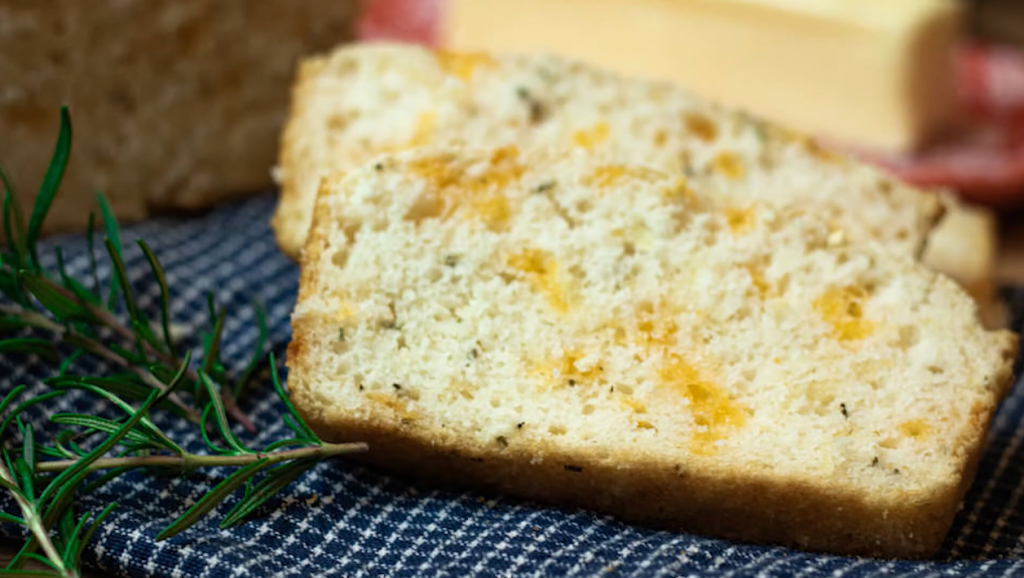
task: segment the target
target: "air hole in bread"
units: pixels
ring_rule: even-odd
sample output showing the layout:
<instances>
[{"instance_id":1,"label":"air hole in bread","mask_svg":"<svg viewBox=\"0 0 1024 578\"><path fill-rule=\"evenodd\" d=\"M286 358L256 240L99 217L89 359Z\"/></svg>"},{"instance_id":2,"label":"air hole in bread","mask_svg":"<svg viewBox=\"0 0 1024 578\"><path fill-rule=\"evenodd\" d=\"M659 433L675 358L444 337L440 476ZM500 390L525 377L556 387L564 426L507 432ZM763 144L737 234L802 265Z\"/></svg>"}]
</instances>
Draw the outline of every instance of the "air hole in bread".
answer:
<instances>
[{"instance_id":1,"label":"air hole in bread","mask_svg":"<svg viewBox=\"0 0 1024 578\"><path fill-rule=\"evenodd\" d=\"M557 435L558 436L567 434L567 429L563 426L559 425L552 425L548 427L548 432L553 435Z\"/></svg>"},{"instance_id":2,"label":"air hole in bread","mask_svg":"<svg viewBox=\"0 0 1024 578\"><path fill-rule=\"evenodd\" d=\"M780 296L784 296L788 293L790 281L790 277L789 274L783 274L774 284L774 293Z\"/></svg>"},{"instance_id":3,"label":"air hole in bread","mask_svg":"<svg viewBox=\"0 0 1024 578\"><path fill-rule=\"evenodd\" d=\"M346 116L339 114L332 114L327 119L327 128L334 131L341 131L348 127L349 122Z\"/></svg>"},{"instance_id":4,"label":"air hole in bread","mask_svg":"<svg viewBox=\"0 0 1024 578\"><path fill-rule=\"evenodd\" d=\"M929 372L935 375L941 375L945 373L945 369L943 367L935 365L931 365L926 368Z\"/></svg>"},{"instance_id":5,"label":"air hole in bread","mask_svg":"<svg viewBox=\"0 0 1024 578\"><path fill-rule=\"evenodd\" d=\"M340 220L341 230L349 246L355 241L360 225L360 223L343 218Z\"/></svg>"},{"instance_id":6,"label":"air hole in bread","mask_svg":"<svg viewBox=\"0 0 1024 578\"><path fill-rule=\"evenodd\" d=\"M339 339L331 342L330 344L330 348L333 354L338 355L345 353L349 348L349 344L345 341Z\"/></svg>"},{"instance_id":7,"label":"air hole in bread","mask_svg":"<svg viewBox=\"0 0 1024 578\"><path fill-rule=\"evenodd\" d=\"M908 350L916 346L920 338L920 330L915 326L901 326L898 331L899 339L899 347L904 351Z\"/></svg>"},{"instance_id":8,"label":"air hole in bread","mask_svg":"<svg viewBox=\"0 0 1024 578\"><path fill-rule=\"evenodd\" d=\"M327 62L328 68L327 72L331 74L344 75L361 70L366 67L370 66L370 64L361 59L349 58L341 58L339 59L332 59Z\"/></svg>"},{"instance_id":9,"label":"air hole in bread","mask_svg":"<svg viewBox=\"0 0 1024 578\"><path fill-rule=\"evenodd\" d=\"M595 410L595 406L594 406L590 404L585 404L580 412L584 415L588 415L592 414Z\"/></svg>"},{"instance_id":10,"label":"air hole in bread","mask_svg":"<svg viewBox=\"0 0 1024 578\"><path fill-rule=\"evenodd\" d=\"M833 413L835 404L835 395L831 387L826 383L816 382L809 385L806 390L806 399L813 413L817 415L829 415Z\"/></svg>"},{"instance_id":11,"label":"air hole in bread","mask_svg":"<svg viewBox=\"0 0 1024 578\"><path fill-rule=\"evenodd\" d=\"M349 254L349 251L346 249L339 249L332 254L331 261L334 266L342 270L346 265Z\"/></svg>"},{"instance_id":12,"label":"air hole in bread","mask_svg":"<svg viewBox=\"0 0 1024 578\"><path fill-rule=\"evenodd\" d=\"M625 274L625 281L633 281L639 274L641 270L641 265L638 263L632 263L626 271Z\"/></svg>"},{"instance_id":13,"label":"air hole in bread","mask_svg":"<svg viewBox=\"0 0 1024 578\"><path fill-rule=\"evenodd\" d=\"M437 218L441 216L445 208L443 201L435 195L425 194L427 195L420 195L406 213L405 219L414 222L418 224L425 220Z\"/></svg>"},{"instance_id":14,"label":"air hole in bread","mask_svg":"<svg viewBox=\"0 0 1024 578\"><path fill-rule=\"evenodd\" d=\"M752 315L752 309L749 304L744 303L740 308L738 308L735 312L732 317L733 320L739 321L743 321L750 318Z\"/></svg>"},{"instance_id":15,"label":"air hole in bread","mask_svg":"<svg viewBox=\"0 0 1024 578\"><path fill-rule=\"evenodd\" d=\"M315 390L314 389L311 393L315 401L320 404L328 404L331 402L331 398L323 392Z\"/></svg>"}]
</instances>

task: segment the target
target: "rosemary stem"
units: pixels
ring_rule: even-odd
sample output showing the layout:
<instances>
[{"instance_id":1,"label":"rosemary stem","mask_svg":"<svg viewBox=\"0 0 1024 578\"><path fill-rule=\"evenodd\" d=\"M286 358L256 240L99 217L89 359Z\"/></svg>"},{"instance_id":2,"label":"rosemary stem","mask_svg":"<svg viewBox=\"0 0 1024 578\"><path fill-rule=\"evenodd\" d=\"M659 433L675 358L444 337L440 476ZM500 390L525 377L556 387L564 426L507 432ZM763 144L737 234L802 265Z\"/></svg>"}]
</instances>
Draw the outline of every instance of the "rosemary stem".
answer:
<instances>
[{"instance_id":1,"label":"rosemary stem","mask_svg":"<svg viewBox=\"0 0 1024 578\"><path fill-rule=\"evenodd\" d=\"M109 348L96 341L69 329L36 312L0 304L0 313L15 316L32 326L49 331L65 342L83 349L97 356L107 360L138 375L146 384L162 391L166 389L166 385L141 368L129 362ZM184 411L188 415L188 419L194 423L199 424L202 419L197 412L182 401L176 394L172 393L168 398L169 401Z\"/></svg>"},{"instance_id":2,"label":"rosemary stem","mask_svg":"<svg viewBox=\"0 0 1024 578\"><path fill-rule=\"evenodd\" d=\"M226 413L250 433L256 433L257 431L254 423L244 413L237 404L235 399L231 393L230 389L226 387L220 390L220 394Z\"/></svg>"},{"instance_id":3,"label":"rosemary stem","mask_svg":"<svg viewBox=\"0 0 1024 578\"><path fill-rule=\"evenodd\" d=\"M75 300L97 320L127 341L134 342L135 336L132 330L122 325L116 317L110 311L79 299L73 292L58 284L46 279L50 287L69 299ZM256 433L255 425L239 408L235 399L228 387L219 392L227 414L240 424L250 433ZM177 356L160 351L144 340L140 340L143 348L147 354L156 358L165 364L172 366L178 366L181 362ZM185 372L187 378L194 381L198 381L198 374L193 370L189 369Z\"/></svg>"},{"instance_id":4,"label":"rosemary stem","mask_svg":"<svg viewBox=\"0 0 1024 578\"><path fill-rule=\"evenodd\" d=\"M321 445L277 451L234 455L200 455L187 453L183 456L167 455L132 457L101 458L90 464L87 470L92 471L126 467L167 467L185 469L200 467L233 466L243 466L266 458L271 464L311 457L323 458L365 452L369 448L365 442L336 444L325 443ZM36 463L36 473L60 472L75 465L78 460L55 460Z\"/></svg>"},{"instance_id":5,"label":"rosemary stem","mask_svg":"<svg viewBox=\"0 0 1024 578\"><path fill-rule=\"evenodd\" d=\"M38 512L30 501L20 492L11 490L9 492L18 504L22 512L25 521L36 540L43 550L47 558L54 566L60 574L66 578L78 578L79 574L73 569L67 567L50 538L49 533L45 527ZM0 463L0 478L12 485L17 485L12 475L2 463Z\"/></svg>"}]
</instances>

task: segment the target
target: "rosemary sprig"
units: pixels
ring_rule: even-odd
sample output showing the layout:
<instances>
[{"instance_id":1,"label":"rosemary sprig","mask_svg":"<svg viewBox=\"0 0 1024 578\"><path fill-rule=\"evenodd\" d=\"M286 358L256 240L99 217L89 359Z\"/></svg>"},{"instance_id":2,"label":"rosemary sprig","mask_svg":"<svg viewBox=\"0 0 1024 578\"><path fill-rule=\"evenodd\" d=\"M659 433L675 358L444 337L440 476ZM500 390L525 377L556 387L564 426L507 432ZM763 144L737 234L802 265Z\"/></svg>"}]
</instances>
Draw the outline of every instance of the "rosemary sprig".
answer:
<instances>
[{"instance_id":1,"label":"rosemary sprig","mask_svg":"<svg viewBox=\"0 0 1024 578\"><path fill-rule=\"evenodd\" d=\"M248 465L254 462L264 460L270 465L282 462L306 458L324 458L353 453L353 448L361 448L360 444L328 444L323 446L307 447L263 453L259 452L230 455L207 456L184 452L180 455L160 455L137 457L102 458L89 465L88 470L94 471L126 467L169 467L179 470L191 470L199 467L240 466ZM53 460L39 463L35 469L36 473L60 472L74 465L77 460Z\"/></svg>"},{"instance_id":2,"label":"rosemary sprig","mask_svg":"<svg viewBox=\"0 0 1024 578\"><path fill-rule=\"evenodd\" d=\"M60 248L55 249L57 272L44 269L37 244L48 209L55 198L70 156L72 133L70 115L63 107L57 145L26 227L7 176L0 167L0 183L4 187L2 223L6 248L0 255L0 333L21 333L0 341L0 355L28 354L59 364L54 375L44 381L52 390L21 401L28 388L19 385L3 397L0 408L0 488L13 497L21 516L0 511L0 524L16 524L28 530L25 545L5 570L25 575L79 576L82 552L98 527L118 506L110 503L94 515L77 511L77 497L132 471L157 471L187 474L201 467L237 468L157 535L158 540L167 539L189 528L238 491L241 496L220 522L221 527L235 526L323 459L367 450L366 443L331 444L319 439L292 406L278 378L273 353L268 358L275 392L287 411L283 420L294 436L260 448L252 448L232 429L232 421L252 433L256 429L236 403L262 361L267 334L265 312L254 304L259 333L254 354L237 379L232 380L219 356L227 312L216 310L212 295L208 297L211 325L199 337L203 357L194 364L191 351L180 352L170 326L170 292L165 274L155 253L141 240L137 243L160 290L159 321L154 324L135 299L125 260L119 227L104 196L96 195L106 231L103 244L112 274L104 295L93 245L94 216L90 215L88 235L89 276L84 283L68 275ZM38 435L24 412L74 392L103 400L119 417L113 418L77 413L56 413L49 416L57 435ZM182 447L150 417L160 409L195 423L208 453L195 453ZM74 375L73 370L84 356L91 356L118 370L111 375ZM26 573L22 569L29 560L43 565L45 570ZM34 336L39 333L50 335L50 340Z\"/></svg>"},{"instance_id":3,"label":"rosemary sprig","mask_svg":"<svg viewBox=\"0 0 1024 578\"><path fill-rule=\"evenodd\" d=\"M11 306L0 304L0 313L7 315L7 319L20 321L25 325L51 332L53 336L70 345L74 346L134 373L147 385L155 389L163 389L167 386L157 379L152 374L101 343L64 326L39 313ZM51 343L47 341L33 340L29 341L8 339L0 342L0 350L19 351L26 353L47 354L53 356L55 352ZM184 412L190 421L199 423L200 415L175 395L170 397L170 401Z\"/></svg>"}]
</instances>

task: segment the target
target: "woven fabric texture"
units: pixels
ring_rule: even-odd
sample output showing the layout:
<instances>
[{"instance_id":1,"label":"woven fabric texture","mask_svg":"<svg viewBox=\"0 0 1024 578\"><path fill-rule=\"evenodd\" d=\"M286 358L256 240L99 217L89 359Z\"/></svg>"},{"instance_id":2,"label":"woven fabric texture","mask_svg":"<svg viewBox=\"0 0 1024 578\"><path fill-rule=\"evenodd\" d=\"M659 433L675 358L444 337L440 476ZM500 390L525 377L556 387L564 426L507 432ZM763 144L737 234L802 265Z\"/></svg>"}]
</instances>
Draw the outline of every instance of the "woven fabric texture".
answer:
<instances>
[{"instance_id":1,"label":"woven fabric texture","mask_svg":"<svg viewBox=\"0 0 1024 578\"><path fill-rule=\"evenodd\" d=\"M101 575L152 576L448 576L548 576L855 577L1024 576L1024 390L1018 386L999 412L975 482L938 558L925 562L887 561L817 555L782 548L745 545L684 534L654 531L584 511L556 509L501 496L433 489L338 460L316 466L240 528L220 530L216 524L233 500L190 530L165 542L154 542L157 533L225 475L218 470L198 472L187 479L132 473L83 498L80 507L94 510L113 500L120 504L86 550L86 565ZM199 217L155 220L124 230L127 264L140 305L155 313L159 292L133 239L145 238L164 264L171 289L174 321L190 334L207 323L205 294L212 290L218 303L229 307L222 358L229 367L243 368L257 337L249 302L254 298L266 305L270 326L270 346L282 357L290 335L289 316L298 286L298 268L278 252L268 225L274 198L265 196L226 206ZM288 436L266 371L247 393L242 406L258 426L257 444ZM46 390L39 380L53 370L40 360L12 355L0 357L0 393L24 382L36 393ZM63 247L71 276L88 272L84 236L68 236L46 242L46 255L57 242ZM91 398L70 393L45 411L104 412ZM1007 290L1017 330L1024 321L1024 288ZM197 450L204 446L191 428L164 421L171 433ZM44 412L28 413L39 428L47 428ZM0 524L0 532L17 538L18 527ZM3 494L0 507L12 511L10 500Z\"/></svg>"}]
</instances>

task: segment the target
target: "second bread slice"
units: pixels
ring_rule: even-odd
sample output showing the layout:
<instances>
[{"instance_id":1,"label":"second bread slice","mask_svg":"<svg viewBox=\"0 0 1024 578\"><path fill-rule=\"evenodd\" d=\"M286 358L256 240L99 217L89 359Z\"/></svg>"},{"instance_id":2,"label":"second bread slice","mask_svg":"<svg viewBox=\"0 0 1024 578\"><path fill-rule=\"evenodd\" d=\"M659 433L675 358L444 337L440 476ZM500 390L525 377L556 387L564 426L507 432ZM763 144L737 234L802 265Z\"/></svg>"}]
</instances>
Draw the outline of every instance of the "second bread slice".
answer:
<instances>
[{"instance_id":1,"label":"second bread slice","mask_svg":"<svg viewBox=\"0 0 1024 578\"><path fill-rule=\"evenodd\" d=\"M688 178L739 204L766 202L777 206L812 205L837 229L856 239L876 239L910 255L919 255L942 209L936 197L904 185L863 164L824 151L807 138L701 100L673 85L623 77L570 59L547 55L496 55L431 51L420 47L384 44L353 44L304 62L293 90L292 110L282 140L279 173L283 193L272 224L283 251L297 257L310 227L319 179L334 170L347 170L380 153L417 147L460 144L495 147L514 143L523 149L576 147L612 156L621 162L644 165Z\"/></svg>"},{"instance_id":2,"label":"second bread slice","mask_svg":"<svg viewBox=\"0 0 1024 578\"><path fill-rule=\"evenodd\" d=\"M560 504L581 505L638 522L746 540L780 543L833 552L919 557L936 551L972 478L990 418L1009 385L1016 338L1011 333L984 331L972 301L954 282L874 244L852 244L812 214L758 204L731 206L690 189L683 178L581 154L525 160L514 147L485 151L433 150L386 156L323 183L302 264L302 279L288 355L289 385L296 406L324 438L369 441L368 460L393 470L448 483L471 484Z\"/></svg>"}]
</instances>

